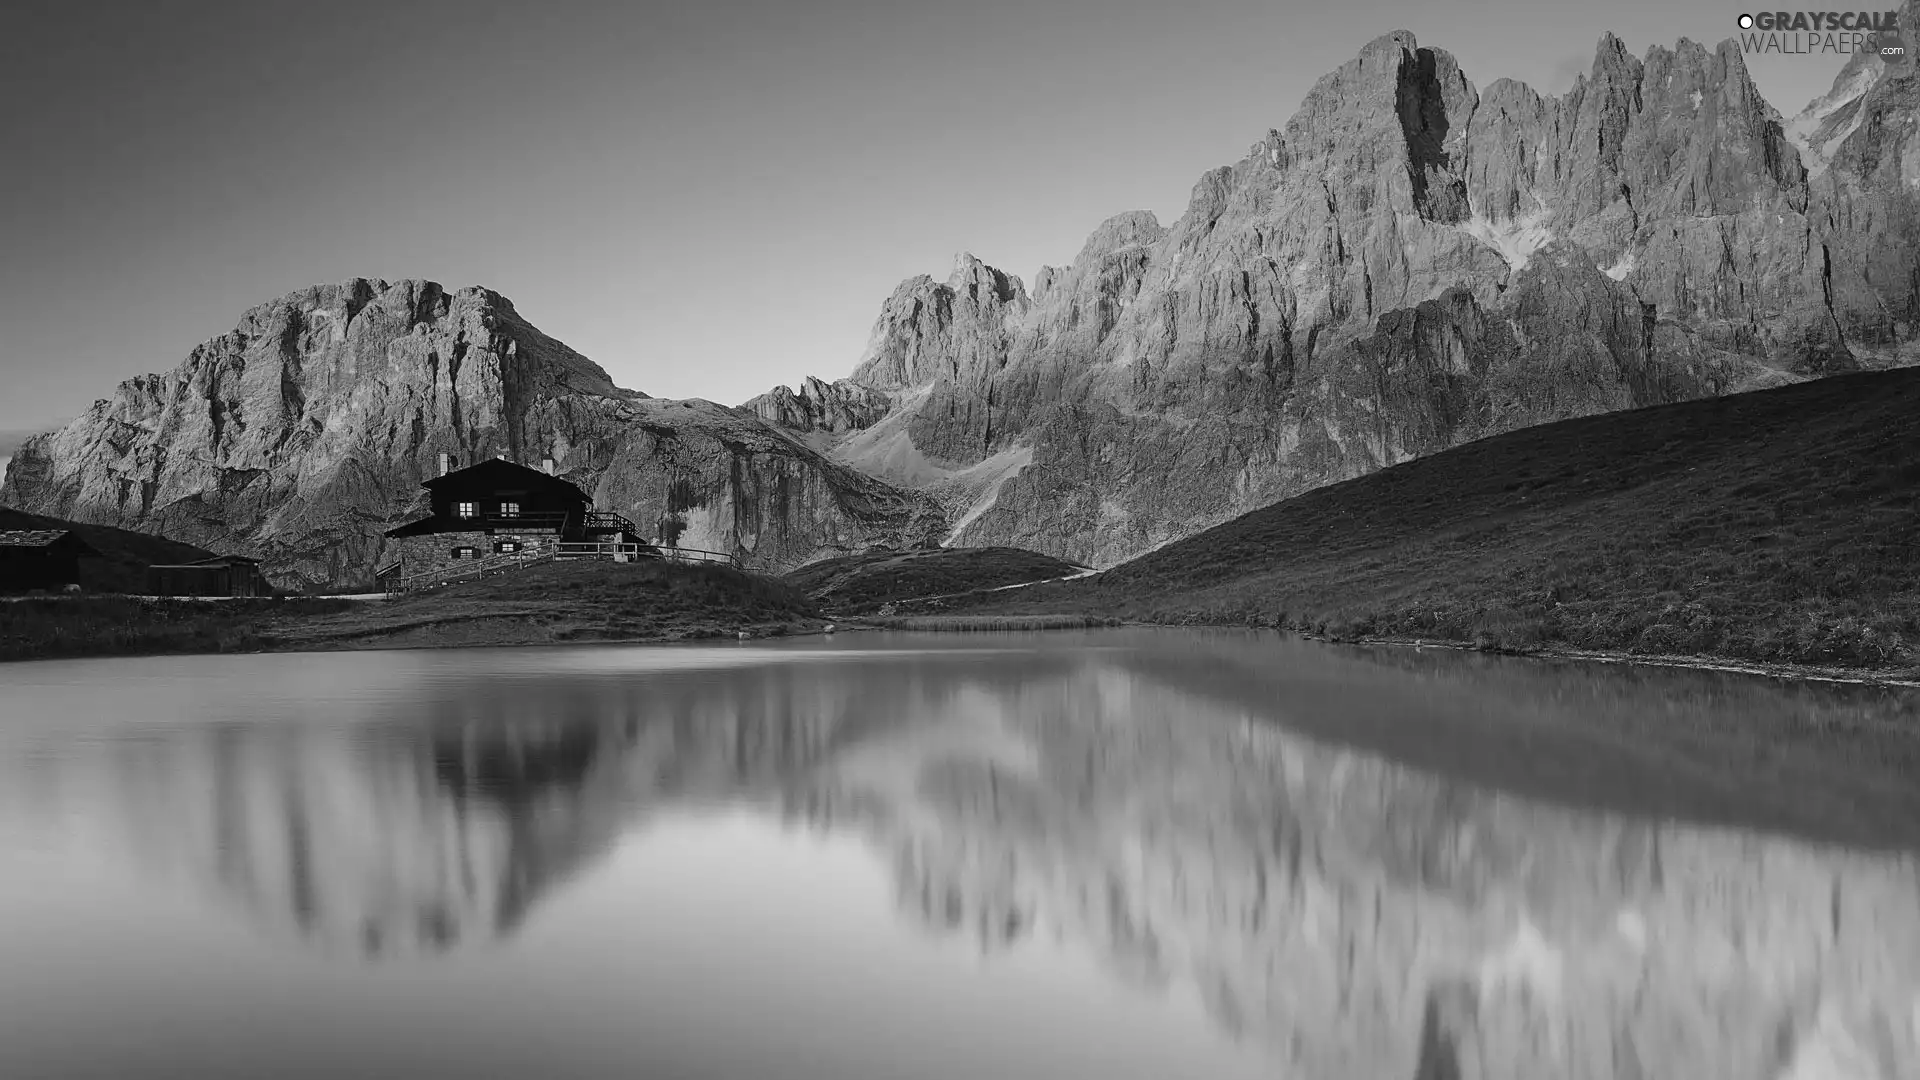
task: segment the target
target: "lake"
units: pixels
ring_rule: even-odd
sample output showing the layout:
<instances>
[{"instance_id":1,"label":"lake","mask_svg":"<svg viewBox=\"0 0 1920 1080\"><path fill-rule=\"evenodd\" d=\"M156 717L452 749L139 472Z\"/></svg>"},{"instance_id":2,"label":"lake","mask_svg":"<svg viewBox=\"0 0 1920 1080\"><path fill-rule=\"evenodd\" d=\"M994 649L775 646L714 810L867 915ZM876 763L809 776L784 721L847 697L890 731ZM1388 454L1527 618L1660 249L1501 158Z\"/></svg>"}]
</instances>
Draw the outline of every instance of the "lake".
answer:
<instances>
[{"instance_id":1,"label":"lake","mask_svg":"<svg viewBox=\"0 0 1920 1080\"><path fill-rule=\"evenodd\" d=\"M1717 673L1321 645L1260 633L1122 630L1034 635L860 635L713 646L608 646L61 661L0 666L0 1077L617 1077L811 1080L1010 1078L1909 1078L1920 1074L1920 704L1915 691Z\"/></svg>"}]
</instances>

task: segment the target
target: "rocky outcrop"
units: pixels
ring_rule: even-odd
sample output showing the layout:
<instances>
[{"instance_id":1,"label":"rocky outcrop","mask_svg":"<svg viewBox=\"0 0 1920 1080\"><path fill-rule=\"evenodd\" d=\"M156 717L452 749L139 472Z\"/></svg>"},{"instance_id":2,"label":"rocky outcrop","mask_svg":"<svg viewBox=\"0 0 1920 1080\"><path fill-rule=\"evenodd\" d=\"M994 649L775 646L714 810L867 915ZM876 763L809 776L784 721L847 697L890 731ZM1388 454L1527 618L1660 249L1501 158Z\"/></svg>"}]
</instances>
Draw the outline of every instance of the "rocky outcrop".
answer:
<instances>
[{"instance_id":1,"label":"rocky outcrop","mask_svg":"<svg viewBox=\"0 0 1920 1080\"><path fill-rule=\"evenodd\" d=\"M384 555L383 531L425 511L421 481L434 475L442 452L465 464L498 454L533 465L550 456L558 473L589 491L598 506L647 524L661 519L669 484L690 483L693 504L681 545L733 552L772 570L880 544L915 543L940 534L945 522L935 504L838 465L748 413L701 401L667 402L616 387L599 366L529 325L500 294L476 287L450 292L431 282L355 280L293 293L247 312L234 331L204 343L172 372L135 378L58 432L33 438L20 447L0 489L0 503L39 513L158 533L216 550L261 556L278 585L347 584L367 580Z\"/></svg>"},{"instance_id":2,"label":"rocky outcrop","mask_svg":"<svg viewBox=\"0 0 1920 1080\"><path fill-rule=\"evenodd\" d=\"M1852 62L1815 119L1786 124L1753 86L1736 43L1656 47L1637 59L1612 35L1601 40L1590 72L1559 98L1504 79L1477 90L1450 56L1400 31L1379 38L1316 85L1296 114L1235 163L1202 176L1182 217L1167 228L1142 212L1104 222L1069 268L1043 268L1032 286L965 256L945 283L913 278L886 302L860 366L833 392L884 391L895 403L891 413L855 435L798 420L840 459L882 478L938 494L956 514L955 543L1016 545L1105 566L1268 502L1492 433L1578 415L1719 394L1920 358L1920 283L1911 77L1864 76L1866 57Z\"/></svg>"},{"instance_id":3,"label":"rocky outcrop","mask_svg":"<svg viewBox=\"0 0 1920 1080\"><path fill-rule=\"evenodd\" d=\"M1140 211L1104 221L1068 267L1043 267L1031 283L963 255L945 281L913 277L888 299L851 377L778 388L734 411L703 402L667 403L615 387L598 366L526 324L497 293L352 280L260 306L169 374L134 379L61 431L23 444L7 471L0 502L55 517L155 531L205 547L263 555L281 585L363 579L381 557L380 531L410 515L437 455L554 458L564 474L643 525L660 519L668 486L694 485L685 545L735 551L770 569L876 546L1013 545L1096 567L1112 564L1298 492L1515 427L1920 360L1920 76L1861 55L1848 63L1830 92L1789 123L1756 92L1736 44L1659 46L1636 58L1612 35L1600 41L1590 72L1557 98L1505 79L1477 89L1450 55L1394 31L1321 79L1288 122L1194 185L1186 212L1169 226ZM1907 3L1900 22L1920 26L1920 4Z\"/></svg>"},{"instance_id":4,"label":"rocky outcrop","mask_svg":"<svg viewBox=\"0 0 1920 1080\"><path fill-rule=\"evenodd\" d=\"M830 383L808 376L797 391L784 385L748 401L741 406L777 428L801 433L816 442L818 436L834 437L865 429L884 417L893 402L884 392L845 381Z\"/></svg>"}]
</instances>

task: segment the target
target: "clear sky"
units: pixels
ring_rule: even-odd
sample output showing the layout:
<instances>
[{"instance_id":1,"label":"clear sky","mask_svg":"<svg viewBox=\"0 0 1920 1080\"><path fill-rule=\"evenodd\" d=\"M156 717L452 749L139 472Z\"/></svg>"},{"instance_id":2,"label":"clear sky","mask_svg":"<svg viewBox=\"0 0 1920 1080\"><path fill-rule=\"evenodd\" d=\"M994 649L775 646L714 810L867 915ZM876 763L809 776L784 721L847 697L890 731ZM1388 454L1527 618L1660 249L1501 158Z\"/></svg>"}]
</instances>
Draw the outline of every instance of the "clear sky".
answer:
<instances>
[{"instance_id":1,"label":"clear sky","mask_svg":"<svg viewBox=\"0 0 1920 1080\"><path fill-rule=\"evenodd\" d=\"M1601 33L1615 31L1636 55L1686 36L1710 44L1734 35L1742 0L1401 0L1170 0L695 0L666 4L401 0L391 3L10 0L0 24L0 433L71 418L127 376L173 368L196 343L229 330L247 307L306 285L358 276L488 285L509 296L528 320L604 365L619 383L663 397L702 396L733 405L778 383L849 373L883 301L900 279L923 272L943 278L963 249L1029 281L1040 265L1067 263L1100 219L1141 207L1173 220L1202 171L1238 159L1268 128L1282 125L1317 78L1393 28L1454 53L1477 86L1507 75L1557 93L1588 67ZM1778 57L1751 64L1768 99L1790 114L1830 83L1840 57Z\"/></svg>"}]
</instances>

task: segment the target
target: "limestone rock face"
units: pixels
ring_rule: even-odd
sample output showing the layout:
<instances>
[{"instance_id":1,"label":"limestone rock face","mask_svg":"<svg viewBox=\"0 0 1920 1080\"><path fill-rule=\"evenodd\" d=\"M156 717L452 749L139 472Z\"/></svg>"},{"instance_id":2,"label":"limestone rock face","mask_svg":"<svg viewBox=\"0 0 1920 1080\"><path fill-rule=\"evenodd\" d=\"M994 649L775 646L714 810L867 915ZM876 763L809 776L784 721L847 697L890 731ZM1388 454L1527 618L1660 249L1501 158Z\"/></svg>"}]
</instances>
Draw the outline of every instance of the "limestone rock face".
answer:
<instances>
[{"instance_id":1,"label":"limestone rock face","mask_svg":"<svg viewBox=\"0 0 1920 1080\"><path fill-rule=\"evenodd\" d=\"M814 435L837 436L867 428L885 416L893 401L886 393L845 381L830 383L808 376L797 391L783 385L740 406L778 428Z\"/></svg>"},{"instance_id":2,"label":"limestone rock face","mask_svg":"<svg viewBox=\"0 0 1920 1080\"><path fill-rule=\"evenodd\" d=\"M426 512L422 481L434 475L442 452L465 464L497 455L536 465L546 457L597 501L648 528L662 516L668 483L688 481L696 498L681 545L733 552L772 569L883 543L920 542L945 524L936 505L835 464L749 413L698 401L668 402L616 387L599 366L526 323L503 296L478 287L449 292L432 282L354 280L297 292L248 311L234 331L202 344L174 371L132 379L62 430L30 439L17 451L0 492L0 503L39 513L159 533L212 549L259 555L278 585L346 584L368 580L383 556L384 530Z\"/></svg>"},{"instance_id":3,"label":"limestone rock face","mask_svg":"<svg viewBox=\"0 0 1920 1080\"><path fill-rule=\"evenodd\" d=\"M1883 74L1876 58L1856 57L1828 95L1789 125L1754 89L1736 42L1655 47L1638 59L1610 34L1568 94L1549 98L1508 79L1477 90L1450 56L1401 31L1381 36L1315 86L1294 116L1236 163L1206 173L1172 226L1135 212L1104 222L1069 268L1043 268L1032 286L965 256L945 283L912 278L886 302L859 367L831 393L885 392L891 412L856 433L803 416L771 416L872 475L937 494L955 515L954 542L1020 546L1103 566L1299 491L1515 427L1920 360L1920 140L1913 135L1920 79Z\"/></svg>"}]
</instances>

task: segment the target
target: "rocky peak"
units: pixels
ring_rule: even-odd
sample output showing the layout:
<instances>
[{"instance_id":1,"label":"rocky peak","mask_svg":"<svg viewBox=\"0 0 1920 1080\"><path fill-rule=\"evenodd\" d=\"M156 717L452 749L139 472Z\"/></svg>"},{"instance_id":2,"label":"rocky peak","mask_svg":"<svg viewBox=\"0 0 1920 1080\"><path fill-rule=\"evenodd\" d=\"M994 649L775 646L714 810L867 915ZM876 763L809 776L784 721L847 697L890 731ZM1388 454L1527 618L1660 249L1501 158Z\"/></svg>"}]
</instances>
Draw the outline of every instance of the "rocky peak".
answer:
<instances>
[{"instance_id":1,"label":"rocky peak","mask_svg":"<svg viewBox=\"0 0 1920 1080\"><path fill-rule=\"evenodd\" d=\"M837 436L865 429L884 417L892 402L888 394L844 380L829 383L814 377L807 377L797 391L783 385L740 406L778 428L806 436L818 434Z\"/></svg>"},{"instance_id":2,"label":"rocky peak","mask_svg":"<svg viewBox=\"0 0 1920 1080\"><path fill-rule=\"evenodd\" d=\"M1020 279L988 265L971 253L961 253L956 257L955 264L945 287L957 296L964 294L967 300L978 303L983 301L1005 305L1023 305L1027 299L1026 291Z\"/></svg>"},{"instance_id":3,"label":"rocky peak","mask_svg":"<svg viewBox=\"0 0 1920 1080\"><path fill-rule=\"evenodd\" d=\"M1020 280L963 252L945 284L923 275L904 281L888 301L870 336L868 347L850 380L871 389L886 391L928 386L943 381L975 387L1000 366L1015 326L1032 304Z\"/></svg>"},{"instance_id":4,"label":"rocky peak","mask_svg":"<svg viewBox=\"0 0 1920 1080\"><path fill-rule=\"evenodd\" d=\"M1168 233L1152 211L1136 210L1115 215L1100 223L1089 237L1075 261L1076 266L1133 248L1150 247L1160 242Z\"/></svg>"},{"instance_id":5,"label":"rocky peak","mask_svg":"<svg viewBox=\"0 0 1920 1080\"><path fill-rule=\"evenodd\" d=\"M526 463L548 457L602 506L644 523L659 520L669 481L694 488L684 545L732 552L773 569L878 543L908 547L944 530L937 505L836 465L751 413L704 403L660 402L615 386L601 367L526 322L504 296L484 288L445 289L433 282L357 279L292 292L244 313L234 330L201 344L173 371L135 378L59 432L35 437L21 447L0 488L0 502L29 511L158 533L215 550L262 556L277 584L365 584L384 555L384 531L422 512L420 482L434 474L440 453L468 463L500 455ZM812 388L814 409L880 408L871 398Z\"/></svg>"},{"instance_id":6,"label":"rocky peak","mask_svg":"<svg viewBox=\"0 0 1920 1080\"><path fill-rule=\"evenodd\" d=\"M859 438L857 460L930 461L939 484L977 469L996 478L960 516L956 543L1012 543L1088 563L1108 563L1297 491L1516 426L1920 358L1920 271L1915 256L1920 139L1910 138L1920 79L1838 87L1820 119L1832 169L1815 188L1777 113L1756 91L1736 42L1710 47L1685 39L1637 58L1611 33L1597 41L1591 69L1558 97L1503 79L1478 92L1451 55L1399 30L1379 37L1317 82L1296 112L1235 162L1202 173L1180 218L1166 226L1140 212L1103 221L1068 267L1043 267L1028 298L987 286L1000 278L968 265L978 296L914 278L888 299L853 382L893 394L892 411Z\"/></svg>"},{"instance_id":7,"label":"rocky peak","mask_svg":"<svg viewBox=\"0 0 1920 1080\"><path fill-rule=\"evenodd\" d=\"M1920 115L1920 68L1911 60L1897 67L1883 64L1879 57L1863 51L1850 58L1827 93L1809 103L1787 126L1788 135L1810 172L1834 189L1852 189L1870 198L1893 196L1920 187L1920 142L1914 131ZM1920 0L1908 0L1896 17L1911 50L1914 34L1920 30ZM1839 176L1825 175L1832 166L1838 166ZM1887 207L1882 213L1898 214Z\"/></svg>"}]
</instances>

